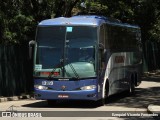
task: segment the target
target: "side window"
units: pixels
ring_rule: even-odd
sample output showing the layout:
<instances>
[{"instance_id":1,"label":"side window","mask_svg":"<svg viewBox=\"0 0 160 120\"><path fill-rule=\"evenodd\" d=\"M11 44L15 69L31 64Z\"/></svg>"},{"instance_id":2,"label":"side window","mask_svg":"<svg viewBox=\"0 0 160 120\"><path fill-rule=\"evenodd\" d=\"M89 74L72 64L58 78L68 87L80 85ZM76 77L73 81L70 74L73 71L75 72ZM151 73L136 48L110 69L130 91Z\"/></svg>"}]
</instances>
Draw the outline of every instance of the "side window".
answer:
<instances>
[{"instance_id":1,"label":"side window","mask_svg":"<svg viewBox=\"0 0 160 120\"><path fill-rule=\"evenodd\" d=\"M104 24L100 26L100 35L99 44L102 44L105 48L105 25Z\"/></svg>"},{"instance_id":2,"label":"side window","mask_svg":"<svg viewBox=\"0 0 160 120\"><path fill-rule=\"evenodd\" d=\"M102 48L104 49L99 50L99 58L98 56L99 60L99 68L100 70L104 68L105 57L105 53L104 52L106 48L106 44L107 36L106 32L107 34L106 29L106 25L104 24L100 26L100 34L99 38L100 36L99 40L99 44L104 47Z\"/></svg>"}]
</instances>

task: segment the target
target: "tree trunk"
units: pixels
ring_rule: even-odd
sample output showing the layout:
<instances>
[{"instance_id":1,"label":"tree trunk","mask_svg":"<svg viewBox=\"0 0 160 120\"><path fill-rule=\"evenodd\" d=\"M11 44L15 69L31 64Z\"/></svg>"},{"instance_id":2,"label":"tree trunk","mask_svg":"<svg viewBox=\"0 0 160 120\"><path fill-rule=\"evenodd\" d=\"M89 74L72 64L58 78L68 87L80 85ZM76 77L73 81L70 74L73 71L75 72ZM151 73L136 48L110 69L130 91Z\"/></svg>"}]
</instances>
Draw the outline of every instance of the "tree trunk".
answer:
<instances>
[{"instance_id":1,"label":"tree trunk","mask_svg":"<svg viewBox=\"0 0 160 120\"><path fill-rule=\"evenodd\" d=\"M70 5L69 5L65 14L65 17L71 17L71 14L72 10L74 7L80 0L75 0L73 3L72 1Z\"/></svg>"}]
</instances>

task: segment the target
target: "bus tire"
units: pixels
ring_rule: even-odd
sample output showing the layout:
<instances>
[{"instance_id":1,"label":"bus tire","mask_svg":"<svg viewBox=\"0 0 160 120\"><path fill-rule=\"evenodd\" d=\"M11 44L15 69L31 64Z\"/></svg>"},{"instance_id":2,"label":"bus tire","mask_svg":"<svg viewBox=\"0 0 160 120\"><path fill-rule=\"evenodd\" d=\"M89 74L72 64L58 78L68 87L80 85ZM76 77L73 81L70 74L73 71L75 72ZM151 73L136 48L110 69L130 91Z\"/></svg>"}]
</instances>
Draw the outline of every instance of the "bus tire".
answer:
<instances>
[{"instance_id":1,"label":"bus tire","mask_svg":"<svg viewBox=\"0 0 160 120\"><path fill-rule=\"evenodd\" d=\"M56 104L56 100L47 100L47 102L48 106L52 106Z\"/></svg>"},{"instance_id":2,"label":"bus tire","mask_svg":"<svg viewBox=\"0 0 160 120\"><path fill-rule=\"evenodd\" d=\"M134 83L135 81L135 86L138 86L138 82L137 84L138 80L138 75L139 74L135 73L135 77L134 81L135 79Z\"/></svg>"},{"instance_id":3,"label":"bus tire","mask_svg":"<svg viewBox=\"0 0 160 120\"><path fill-rule=\"evenodd\" d=\"M132 74L131 79L129 89L129 94L131 95L135 94L135 79L133 75Z\"/></svg>"},{"instance_id":4,"label":"bus tire","mask_svg":"<svg viewBox=\"0 0 160 120\"><path fill-rule=\"evenodd\" d=\"M108 96L109 90L109 83L107 79L105 87L104 98L101 99L97 101L99 106L104 106L106 104L106 100Z\"/></svg>"},{"instance_id":5,"label":"bus tire","mask_svg":"<svg viewBox=\"0 0 160 120\"><path fill-rule=\"evenodd\" d=\"M103 99L98 100L97 102L97 106L104 106L105 104L105 99L101 98Z\"/></svg>"}]
</instances>

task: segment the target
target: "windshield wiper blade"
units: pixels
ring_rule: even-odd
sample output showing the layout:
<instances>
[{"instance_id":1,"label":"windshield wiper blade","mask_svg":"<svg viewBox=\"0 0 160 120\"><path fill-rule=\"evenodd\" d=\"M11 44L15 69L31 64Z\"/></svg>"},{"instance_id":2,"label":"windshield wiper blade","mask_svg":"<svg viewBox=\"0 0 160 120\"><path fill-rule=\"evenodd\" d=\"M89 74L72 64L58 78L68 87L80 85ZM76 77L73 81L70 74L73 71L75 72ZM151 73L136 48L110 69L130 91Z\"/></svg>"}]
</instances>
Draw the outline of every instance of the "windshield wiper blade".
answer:
<instances>
[{"instance_id":1,"label":"windshield wiper blade","mask_svg":"<svg viewBox=\"0 0 160 120\"><path fill-rule=\"evenodd\" d=\"M71 63L69 63L69 65L71 68L77 79L79 79L79 76L75 69Z\"/></svg>"}]
</instances>

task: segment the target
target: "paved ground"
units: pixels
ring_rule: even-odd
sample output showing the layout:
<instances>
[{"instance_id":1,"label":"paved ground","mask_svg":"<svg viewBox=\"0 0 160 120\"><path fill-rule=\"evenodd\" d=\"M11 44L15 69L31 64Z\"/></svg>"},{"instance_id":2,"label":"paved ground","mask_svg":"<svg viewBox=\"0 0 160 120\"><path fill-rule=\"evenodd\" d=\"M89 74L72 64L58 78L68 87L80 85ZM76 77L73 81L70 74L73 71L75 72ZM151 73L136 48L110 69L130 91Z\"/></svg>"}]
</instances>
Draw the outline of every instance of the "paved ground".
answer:
<instances>
[{"instance_id":1,"label":"paved ground","mask_svg":"<svg viewBox=\"0 0 160 120\"><path fill-rule=\"evenodd\" d=\"M160 103L159 99L160 95L159 96L160 92L160 85L159 87L160 79L160 75L158 72L158 75L154 74L145 78L144 80L150 82L157 84L157 86L152 85L154 84L149 85L149 87L152 87L151 92L152 90L155 96L150 98L151 100L153 97L153 102L152 100L148 106L148 108L147 108L149 113L154 113L159 114L160 117Z\"/></svg>"}]
</instances>

